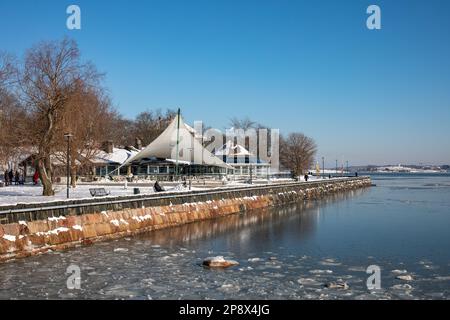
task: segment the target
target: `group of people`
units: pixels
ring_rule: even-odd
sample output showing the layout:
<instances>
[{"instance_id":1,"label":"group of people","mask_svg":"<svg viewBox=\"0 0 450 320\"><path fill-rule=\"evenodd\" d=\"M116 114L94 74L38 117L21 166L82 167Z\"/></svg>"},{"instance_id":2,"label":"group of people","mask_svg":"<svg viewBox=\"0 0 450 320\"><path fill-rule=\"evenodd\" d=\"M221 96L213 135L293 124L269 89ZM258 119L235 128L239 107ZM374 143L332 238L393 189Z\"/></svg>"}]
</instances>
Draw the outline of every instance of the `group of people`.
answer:
<instances>
[{"instance_id":1,"label":"group of people","mask_svg":"<svg viewBox=\"0 0 450 320\"><path fill-rule=\"evenodd\" d=\"M20 178L22 178L19 172L16 169L15 174L12 169L10 170L5 170L4 174L4 178L5 186L16 184L15 185L23 184L23 180Z\"/></svg>"}]
</instances>

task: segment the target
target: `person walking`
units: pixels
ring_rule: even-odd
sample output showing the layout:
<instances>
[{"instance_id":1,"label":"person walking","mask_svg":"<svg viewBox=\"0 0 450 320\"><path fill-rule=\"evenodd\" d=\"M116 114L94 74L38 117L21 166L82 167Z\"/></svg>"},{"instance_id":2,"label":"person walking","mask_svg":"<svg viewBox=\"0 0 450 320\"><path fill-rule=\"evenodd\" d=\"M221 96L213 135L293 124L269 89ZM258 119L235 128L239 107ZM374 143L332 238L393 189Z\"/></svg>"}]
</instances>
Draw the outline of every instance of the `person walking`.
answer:
<instances>
[{"instance_id":1,"label":"person walking","mask_svg":"<svg viewBox=\"0 0 450 320\"><path fill-rule=\"evenodd\" d=\"M37 185L38 184L39 174L38 170L36 169L34 174L33 177L33 181L34 185Z\"/></svg>"},{"instance_id":2,"label":"person walking","mask_svg":"<svg viewBox=\"0 0 450 320\"><path fill-rule=\"evenodd\" d=\"M15 184L18 185L20 184L20 175L18 171L16 169L15 176Z\"/></svg>"},{"instance_id":3,"label":"person walking","mask_svg":"<svg viewBox=\"0 0 450 320\"><path fill-rule=\"evenodd\" d=\"M8 178L10 185L12 185L14 177L14 174L12 169L11 169L8 174L9 180Z\"/></svg>"},{"instance_id":4,"label":"person walking","mask_svg":"<svg viewBox=\"0 0 450 320\"><path fill-rule=\"evenodd\" d=\"M304 178L305 182L307 182L309 177L308 174L305 174Z\"/></svg>"},{"instance_id":5,"label":"person walking","mask_svg":"<svg viewBox=\"0 0 450 320\"><path fill-rule=\"evenodd\" d=\"M9 184L9 177L8 170L5 170L4 174L5 186L8 186Z\"/></svg>"}]
</instances>

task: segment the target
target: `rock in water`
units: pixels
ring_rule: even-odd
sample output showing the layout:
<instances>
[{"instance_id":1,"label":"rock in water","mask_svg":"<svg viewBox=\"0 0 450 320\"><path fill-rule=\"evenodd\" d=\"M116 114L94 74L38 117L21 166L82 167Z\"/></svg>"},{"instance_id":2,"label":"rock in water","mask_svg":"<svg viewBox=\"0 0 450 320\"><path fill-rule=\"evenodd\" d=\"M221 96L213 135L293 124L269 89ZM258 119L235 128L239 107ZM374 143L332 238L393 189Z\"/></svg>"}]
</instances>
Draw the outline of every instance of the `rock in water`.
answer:
<instances>
[{"instance_id":1,"label":"rock in water","mask_svg":"<svg viewBox=\"0 0 450 320\"><path fill-rule=\"evenodd\" d=\"M83 245L92 245L93 243L93 241L89 239L83 239L82 242Z\"/></svg>"},{"instance_id":2,"label":"rock in water","mask_svg":"<svg viewBox=\"0 0 450 320\"><path fill-rule=\"evenodd\" d=\"M236 261L232 260L225 260L223 256L218 256L214 257L209 257L204 260L203 263L204 266L218 268L226 268L232 266L238 265L240 264Z\"/></svg>"},{"instance_id":3,"label":"rock in water","mask_svg":"<svg viewBox=\"0 0 450 320\"><path fill-rule=\"evenodd\" d=\"M413 281L413 279L411 275L402 275L395 277L400 280L409 281Z\"/></svg>"},{"instance_id":4,"label":"rock in water","mask_svg":"<svg viewBox=\"0 0 450 320\"><path fill-rule=\"evenodd\" d=\"M339 280L335 282L332 282L325 284L325 288L326 287L330 289L339 289L346 290L350 287L348 285L345 281Z\"/></svg>"}]
</instances>

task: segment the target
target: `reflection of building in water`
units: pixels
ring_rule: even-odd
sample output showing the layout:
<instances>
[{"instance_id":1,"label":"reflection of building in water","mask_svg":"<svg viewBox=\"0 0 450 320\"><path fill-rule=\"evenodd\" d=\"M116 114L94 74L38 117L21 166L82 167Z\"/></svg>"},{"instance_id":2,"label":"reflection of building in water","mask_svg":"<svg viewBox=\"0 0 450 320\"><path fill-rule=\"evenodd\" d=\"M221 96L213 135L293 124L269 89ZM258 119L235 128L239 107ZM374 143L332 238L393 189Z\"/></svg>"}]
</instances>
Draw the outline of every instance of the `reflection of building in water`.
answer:
<instances>
[{"instance_id":1,"label":"reflection of building in water","mask_svg":"<svg viewBox=\"0 0 450 320\"><path fill-rule=\"evenodd\" d=\"M176 227L153 231L141 236L155 244L166 245L208 239L214 237L214 241L223 241L224 246L232 248L244 248L250 241L253 249L260 249L264 251L274 239L285 238L297 243L311 236L316 229L318 216L321 208L338 201L343 201L361 194L366 189L358 189L350 191L329 195L320 200L305 201L277 207L259 209L240 214L234 214L224 217L190 223Z\"/></svg>"}]
</instances>

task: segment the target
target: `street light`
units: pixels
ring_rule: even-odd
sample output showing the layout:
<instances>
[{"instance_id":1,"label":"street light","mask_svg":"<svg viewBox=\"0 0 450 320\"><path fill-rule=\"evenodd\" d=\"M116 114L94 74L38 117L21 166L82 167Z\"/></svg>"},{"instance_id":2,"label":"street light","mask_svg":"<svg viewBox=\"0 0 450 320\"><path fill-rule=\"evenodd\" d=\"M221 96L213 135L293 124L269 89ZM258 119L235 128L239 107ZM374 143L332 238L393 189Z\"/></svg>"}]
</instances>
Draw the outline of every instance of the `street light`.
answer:
<instances>
[{"instance_id":1,"label":"street light","mask_svg":"<svg viewBox=\"0 0 450 320\"><path fill-rule=\"evenodd\" d=\"M324 166L324 157L322 157L322 167L323 177L321 178L325 179Z\"/></svg>"},{"instance_id":2,"label":"street light","mask_svg":"<svg viewBox=\"0 0 450 320\"><path fill-rule=\"evenodd\" d=\"M335 166L336 170L336 177L338 173L338 161L336 158L336 168Z\"/></svg>"},{"instance_id":3,"label":"street light","mask_svg":"<svg viewBox=\"0 0 450 320\"><path fill-rule=\"evenodd\" d=\"M67 141L67 161L66 165L67 175L67 198L69 198L69 190L70 184L69 186L70 172L70 138L74 136L73 135L69 133L65 133L64 136Z\"/></svg>"}]
</instances>

